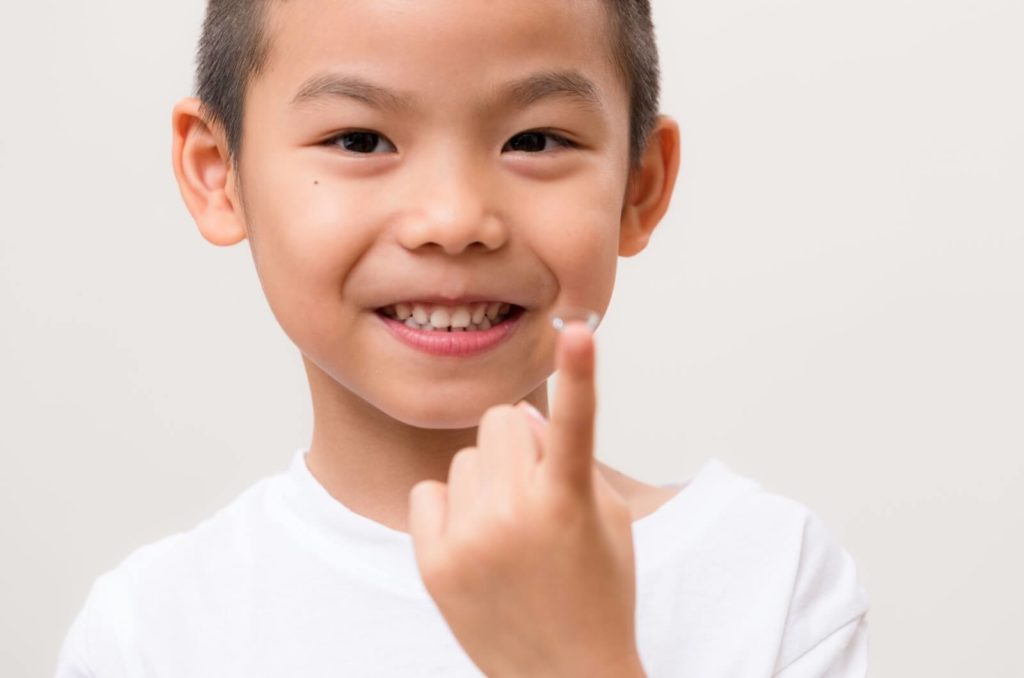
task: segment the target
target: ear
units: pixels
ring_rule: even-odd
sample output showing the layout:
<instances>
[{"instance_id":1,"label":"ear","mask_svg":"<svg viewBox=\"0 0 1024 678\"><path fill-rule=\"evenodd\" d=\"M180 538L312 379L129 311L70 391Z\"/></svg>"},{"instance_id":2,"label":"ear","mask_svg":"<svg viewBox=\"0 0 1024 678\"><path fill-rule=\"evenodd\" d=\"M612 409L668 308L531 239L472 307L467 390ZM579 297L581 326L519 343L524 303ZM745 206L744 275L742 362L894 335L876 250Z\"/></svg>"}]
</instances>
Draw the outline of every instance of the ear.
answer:
<instances>
[{"instance_id":1,"label":"ear","mask_svg":"<svg viewBox=\"0 0 1024 678\"><path fill-rule=\"evenodd\" d=\"M650 136L640 165L631 172L626 198L623 207L620 226L619 255L626 257L633 256L645 248L651 235L668 208L677 178L680 161L680 134L678 124L667 116L659 115L656 126Z\"/></svg>"},{"instance_id":2,"label":"ear","mask_svg":"<svg viewBox=\"0 0 1024 678\"><path fill-rule=\"evenodd\" d=\"M235 194L235 174L230 162L226 141L221 127L205 119L200 112L200 101L193 96L178 101L173 110L172 117L173 139L172 162L181 194L203 237L215 245L226 246L235 244L246 237L245 221Z\"/></svg>"}]
</instances>

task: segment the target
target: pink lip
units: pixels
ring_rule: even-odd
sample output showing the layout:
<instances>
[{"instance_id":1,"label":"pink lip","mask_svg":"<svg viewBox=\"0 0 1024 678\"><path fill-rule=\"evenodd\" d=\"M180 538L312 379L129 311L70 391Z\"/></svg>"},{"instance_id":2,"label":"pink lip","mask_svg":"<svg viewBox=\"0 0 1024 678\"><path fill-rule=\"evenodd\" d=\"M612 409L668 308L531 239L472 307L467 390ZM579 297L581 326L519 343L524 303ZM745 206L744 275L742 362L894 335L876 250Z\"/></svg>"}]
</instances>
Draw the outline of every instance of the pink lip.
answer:
<instances>
[{"instance_id":1,"label":"pink lip","mask_svg":"<svg viewBox=\"0 0 1024 678\"><path fill-rule=\"evenodd\" d=\"M411 347L432 355L449 356L470 356L493 348L508 338L518 328L520 319L524 314L521 310L504 321L486 330L457 332L422 330L412 328L397 320L380 314L374 314L384 323L386 328L399 340Z\"/></svg>"}]
</instances>

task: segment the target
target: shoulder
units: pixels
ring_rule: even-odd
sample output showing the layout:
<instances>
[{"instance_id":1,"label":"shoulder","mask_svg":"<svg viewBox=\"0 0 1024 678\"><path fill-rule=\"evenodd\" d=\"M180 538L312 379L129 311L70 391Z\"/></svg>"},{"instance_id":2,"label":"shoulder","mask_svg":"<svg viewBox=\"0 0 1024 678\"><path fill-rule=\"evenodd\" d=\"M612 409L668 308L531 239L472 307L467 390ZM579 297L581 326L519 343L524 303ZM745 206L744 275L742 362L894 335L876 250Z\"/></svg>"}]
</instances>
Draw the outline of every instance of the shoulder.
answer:
<instances>
[{"instance_id":1,"label":"shoulder","mask_svg":"<svg viewBox=\"0 0 1024 678\"><path fill-rule=\"evenodd\" d=\"M785 669L815 650L825 653L827 642L836 644L841 637L850 643L864 642L866 618L870 603L856 562L819 514L799 501L766 489L754 480L738 475L722 462L713 459L711 473L715 479L709 486L718 488L726 498L710 527L726 547L749 563L763 590L772 591L785 615L779 619L781 629L776 670ZM851 646L834 648L834 652L864 652L864 647Z\"/></svg>"},{"instance_id":2,"label":"shoulder","mask_svg":"<svg viewBox=\"0 0 1024 678\"><path fill-rule=\"evenodd\" d=\"M853 557L814 510L794 499L766 489L758 482L735 472L721 460L708 459L687 484L650 518L640 521L638 561L651 602L663 595L685 603L681 618L686 629L716 640L710 644L743 645L745 654L730 661L744 665L743 669L772 667L790 677L821 661L831 666L855 656L854 662L864 659L865 620L869 602ZM805 675L834 675L810 672Z\"/></svg>"},{"instance_id":3,"label":"shoulder","mask_svg":"<svg viewBox=\"0 0 1024 678\"><path fill-rule=\"evenodd\" d=\"M244 556L248 543L266 529L268 515L277 489L279 476L268 476L257 481L215 512L186 530L166 536L141 546L130 553L114 568L103 575L110 578L112 586L140 587L160 579L188 574L201 574L203 569L219 565L222 559L234 556Z\"/></svg>"},{"instance_id":4,"label":"shoulder","mask_svg":"<svg viewBox=\"0 0 1024 678\"><path fill-rule=\"evenodd\" d=\"M168 535L135 548L115 565L95 578L61 645L57 673L58 678L132 675L137 667L130 666L131 654L127 649L138 647L138 631L157 608L163 613L173 611L181 601L195 597L194 590L203 582L224 582L224 572L239 566L247 557L247 539L260 527L255 524L263 519L260 514L265 512L267 493L274 491L273 476L256 482L219 510L188 530Z\"/></svg>"},{"instance_id":5,"label":"shoulder","mask_svg":"<svg viewBox=\"0 0 1024 678\"><path fill-rule=\"evenodd\" d=\"M793 564L788 592L789 602L784 634L777 665L780 670L801 662L822 661L820 657L828 653L830 665L848 661L860 665L864 662L866 653L866 617L870 603L854 558L840 543L833 532L818 514L795 501L780 497L794 515L794 533L799 532L792 540L790 560ZM812 652L821 656L813 661L810 656Z\"/></svg>"},{"instance_id":6,"label":"shoulder","mask_svg":"<svg viewBox=\"0 0 1024 678\"><path fill-rule=\"evenodd\" d=\"M176 534L137 548L114 567L98 575L92 583L84 601L62 641L57 661L56 678L83 678L96 677L112 678L134 674L124 650L135 646L135 632L138 616L136 600L139 583L152 568L182 543L185 534Z\"/></svg>"}]
</instances>

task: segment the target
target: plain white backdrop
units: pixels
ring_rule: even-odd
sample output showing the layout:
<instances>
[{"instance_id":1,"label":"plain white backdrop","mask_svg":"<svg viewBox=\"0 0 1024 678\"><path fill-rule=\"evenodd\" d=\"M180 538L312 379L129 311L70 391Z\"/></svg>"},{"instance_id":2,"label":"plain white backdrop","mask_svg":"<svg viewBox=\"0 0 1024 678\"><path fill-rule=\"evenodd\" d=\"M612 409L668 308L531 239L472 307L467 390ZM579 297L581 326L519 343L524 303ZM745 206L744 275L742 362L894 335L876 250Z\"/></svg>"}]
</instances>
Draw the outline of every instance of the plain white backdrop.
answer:
<instances>
[{"instance_id":1,"label":"plain white backdrop","mask_svg":"<svg viewBox=\"0 0 1024 678\"><path fill-rule=\"evenodd\" d=\"M1024 626L1024 222L1024 5L1017 0L703 1L655 0L655 17L662 54L663 110L681 122L683 165L673 205L646 252L621 263L614 300L598 336L600 395L599 458L650 483L684 481L710 456L815 510L856 560L871 599L871 676L1022 676L1024 661L1018 647ZM202 0L62 2L38 0L0 8L0 676L52 676L57 650L92 581L141 545L194 526L258 479L281 470L312 433L309 400L298 352L277 325L263 298L246 244L220 249L201 239L180 198L170 164L171 106L192 91L194 54L204 7Z\"/></svg>"}]
</instances>

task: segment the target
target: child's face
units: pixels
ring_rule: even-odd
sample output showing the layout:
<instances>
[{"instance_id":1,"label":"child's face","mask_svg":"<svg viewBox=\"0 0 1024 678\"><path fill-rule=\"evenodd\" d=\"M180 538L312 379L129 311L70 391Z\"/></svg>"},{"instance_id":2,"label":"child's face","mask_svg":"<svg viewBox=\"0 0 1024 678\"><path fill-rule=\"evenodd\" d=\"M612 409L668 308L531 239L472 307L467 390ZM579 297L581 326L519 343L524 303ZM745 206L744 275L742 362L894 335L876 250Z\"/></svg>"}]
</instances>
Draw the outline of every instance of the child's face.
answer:
<instances>
[{"instance_id":1,"label":"child's face","mask_svg":"<svg viewBox=\"0 0 1024 678\"><path fill-rule=\"evenodd\" d=\"M489 406L538 394L553 368L554 336L548 314L566 305L605 312L612 294L628 165L628 94L613 65L604 1L494 0L483 2L460 0L305 1L270 4L267 26L271 43L267 66L248 91L240 167L245 221L260 280L277 320L315 368L393 418L415 426L437 428L472 427ZM408 300L472 295L516 304L526 309L510 339L483 353L460 357L429 355L394 339L376 310ZM310 78L325 73L348 79L349 87L296 102L296 94ZM509 84L556 73L571 73L571 78L549 78L515 90ZM588 82L591 97L551 85ZM523 132L547 130L566 138L576 147L561 147L556 139ZM354 130L373 134L336 136Z\"/></svg>"}]
</instances>

